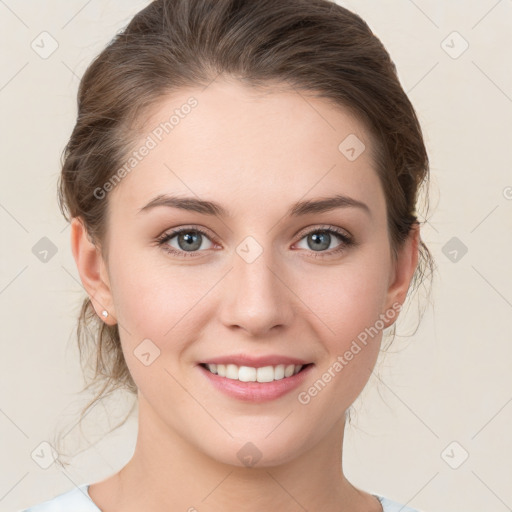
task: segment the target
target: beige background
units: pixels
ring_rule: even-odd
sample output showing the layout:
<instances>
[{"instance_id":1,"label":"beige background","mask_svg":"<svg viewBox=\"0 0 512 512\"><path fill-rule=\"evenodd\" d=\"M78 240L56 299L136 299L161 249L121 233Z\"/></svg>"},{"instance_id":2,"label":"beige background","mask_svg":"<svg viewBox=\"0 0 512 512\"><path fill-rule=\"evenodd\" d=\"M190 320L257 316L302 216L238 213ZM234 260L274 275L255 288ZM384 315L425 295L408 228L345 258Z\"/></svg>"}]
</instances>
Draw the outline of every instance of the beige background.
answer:
<instances>
[{"instance_id":1,"label":"beige background","mask_svg":"<svg viewBox=\"0 0 512 512\"><path fill-rule=\"evenodd\" d=\"M512 420L511 338L512 274L509 263L512 250L512 67L512 1L354 0L339 3L360 14L389 50L422 124L432 164L432 214L422 233L438 264L438 274L430 305L415 335L396 338L390 354L380 362L380 369L356 404L355 426L347 429L344 460L346 473L356 485L428 512L512 510L512 444L509 433ZM74 337L75 319L83 293L69 247L69 228L57 209L56 190L60 155L75 122L77 81L90 61L147 1L67 0L0 0L0 42L2 47L0 73L1 145L0 220L3 247L0 274L0 305L2 329L2 356L0 360L0 511L12 511L45 500L82 483L97 481L118 470L130 458L136 435L135 417L114 434L104 437L107 406L98 405L88 418L96 446L82 451L65 471L54 463L45 470L35 462L59 426L71 425L68 439L79 443L78 428L72 428L87 397L79 394L83 381ZM43 236L49 238L58 251L44 263L31 251ZM415 331L415 305L399 320L399 335ZM46 59L31 48L32 41L51 50L50 36L39 36L46 30L59 45ZM454 262L453 243L466 245L468 252Z\"/></svg>"}]
</instances>

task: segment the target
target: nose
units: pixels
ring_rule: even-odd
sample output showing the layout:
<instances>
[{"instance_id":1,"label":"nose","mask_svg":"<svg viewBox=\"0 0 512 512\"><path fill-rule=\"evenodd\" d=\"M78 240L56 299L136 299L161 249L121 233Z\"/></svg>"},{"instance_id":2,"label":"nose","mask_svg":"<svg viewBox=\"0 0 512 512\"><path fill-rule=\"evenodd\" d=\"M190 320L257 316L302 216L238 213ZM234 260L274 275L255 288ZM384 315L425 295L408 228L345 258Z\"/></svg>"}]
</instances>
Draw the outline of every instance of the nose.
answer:
<instances>
[{"instance_id":1,"label":"nose","mask_svg":"<svg viewBox=\"0 0 512 512\"><path fill-rule=\"evenodd\" d=\"M290 288L289 280L283 267L277 263L270 249L264 249L254 242L249 241L245 246L243 242L233 254L231 270L225 279L222 290L223 295L220 304L220 321L229 329L242 329L251 337L266 337L272 329L283 328L291 324L294 310L297 311L297 307L293 308L293 302L297 299Z\"/></svg>"}]
</instances>

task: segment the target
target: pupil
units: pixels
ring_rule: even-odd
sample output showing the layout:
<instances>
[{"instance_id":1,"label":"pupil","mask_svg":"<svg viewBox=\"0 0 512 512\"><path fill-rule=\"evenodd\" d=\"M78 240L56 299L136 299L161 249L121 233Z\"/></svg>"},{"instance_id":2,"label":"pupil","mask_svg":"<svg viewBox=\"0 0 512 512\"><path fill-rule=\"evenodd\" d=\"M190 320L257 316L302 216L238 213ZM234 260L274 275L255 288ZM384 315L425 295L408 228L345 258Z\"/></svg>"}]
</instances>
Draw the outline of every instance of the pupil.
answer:
<instances>
[{"instance_id":1,"label":"pupil","mask_svg":"<svg viewBox=\"0 0 512 512\"><path fill-rule=\"evenodd\" d=\"M189 232L184 234L181 238L185 240L186 241L186 245L185 249L197 249L201 246L200 242L198 243L199 234L198 233L194 234L190 234L195 232Z\"/></svg>"},{"instance_id":2,"label":"pupil","mask_svg":"<svg viewBox=\"0 0 512 512\"><path fill-rule=\"evenodd\" d=\"M321 237L325 237L329 234L324 232L323 232L319 232L322 234L315 234L311 235L314 241L314 249L318 249L320 245L325 244L325 240L324 242L322 242ZM322 248L328 248L329 244L329 242L328 241L325 247Z\"/></svg>"}]
</instances>

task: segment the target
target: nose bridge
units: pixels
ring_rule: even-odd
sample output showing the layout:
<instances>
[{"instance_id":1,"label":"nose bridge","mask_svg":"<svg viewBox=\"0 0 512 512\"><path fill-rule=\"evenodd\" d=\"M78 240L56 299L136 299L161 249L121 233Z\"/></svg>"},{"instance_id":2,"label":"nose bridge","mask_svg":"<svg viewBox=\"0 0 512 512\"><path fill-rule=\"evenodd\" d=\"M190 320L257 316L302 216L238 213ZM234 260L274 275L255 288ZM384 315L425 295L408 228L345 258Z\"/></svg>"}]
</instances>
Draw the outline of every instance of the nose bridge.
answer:
<instances>
[{"instance_id":1,"label":"nose bridge","mask_svg":"<svg viewBox=\"0 0 512 512\"><path fill-rule=\"evenodd\" d=\"M289 314L291 313L289 292L284 284L286 280L274 255L267 236L262 244L252 236L248 236L235 247L232 263L233 268L228 279L227 299L223 301L223 307L222 320L227 325L236 325L245 329L253 334L261 334L275 326L285 324L290 320Z\"/></svg>"}]
</instances>

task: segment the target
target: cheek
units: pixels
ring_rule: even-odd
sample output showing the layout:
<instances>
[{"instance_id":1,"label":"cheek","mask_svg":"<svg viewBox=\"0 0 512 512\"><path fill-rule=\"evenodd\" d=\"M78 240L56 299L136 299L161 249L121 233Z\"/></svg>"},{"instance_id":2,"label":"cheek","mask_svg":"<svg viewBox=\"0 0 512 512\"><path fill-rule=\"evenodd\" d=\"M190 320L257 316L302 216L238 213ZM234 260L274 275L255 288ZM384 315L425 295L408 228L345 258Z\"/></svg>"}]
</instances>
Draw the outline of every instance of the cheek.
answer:
<instances>
[{"instance_id":1,"label":"cheek","mask_svg":"<svg viewBox=\"0 0 512 512\"><path fill-rule=\"evenodd\" d=\"M121 254L129 249L118 244L116 254L112 251L112 261L118 262L113 267L111 278L113 296L124 356L130 372L138 386L146 391L162 379L167 380L169 376L164 370L174 373L182 363L190 363L190 357L186 351L190 344L190 340L195 338L198 332L198 325L204 322L204 318L208 313L208 292L218 280L218 276L202 272L202 278L198 278L199 272L197 267L168 262L164 255L157 255L156 251L141 251L130 258L120 258Z\"/></svg>"},{"instance_id":2,"label":"cheek","mask_svg":"<svg viewBox=\"0 0 512 512\"><path fill-rule=\"evenodd\" d=\"M143 269L125 280L119 279L115 294L116 313L120 328L121 345L126 363L134 381L146 397L157 403L162 400L162 406L172 395L174 404L180 401L181 389L171 377L179 373L178 367L182 361L184 352L188 346L187 341L194 330L194 306L201 296L193 287L181 285L181 281L165 278L156 279L154 270ZM121 269L119 269L118 278L122 277ZM181 398L186 401L186 396Z\"/></svg>"},{"instance_id":3,"label":"cheek","mask_svg":"<svg viewBox=\"0 0 512 512\"><path fill-rule=\"evenodd\" d=\"M323 274L319 273L312 279L302 282L297 293L309 307L308 320L311 324L316 326L316 334L321 341L326 353L317 372L321 381L311 395L321 394L323 384L331 389L318 401L318 405L327 405L329 395L335 394L340 411L349 406L362 390L370 376L378 356L384 327L382 306L386 296L388 280L386 262L370 253L359 259L354 258L351 262Z\"/></svg>"},{"instance_id":4,"label":"cheek","mask_svg":"<svg viewBox=\"0 0 512 512\"><path fill-rule=\"evenodd\" d=\"M128 237L112 241L112 269L111 284L117 320L129 331L151 338L162 339L167 332L171 336L181 318L200 300L208 284L194 278L197 271L197 267L177 263L167 259L163 249L145 247L141 248L136 240L130 242ZM131 257L123 257L127 253Z\"/></svg>"},{"instance_id":5,"label":"cheek","mask_svg":"<svg viewBox=\"0 0 512 512\"><path fill-rule=\"evenodd\" d=\"M382 312L382 306L385 301L389 276L387 270L386 261L373 255L370 251L359 254L336 267L325 268L320 271L316 271L313 278L311 272L304 272L308 277L296 282L294 290L310 311L308 317L314 318L311 314L317 317L317 323L323 325L322 332L326 333L323 339L328 339L330 350L343 350L345 344L358 335L361 331L374 325Z\"/></svg>"}]
</instances>

